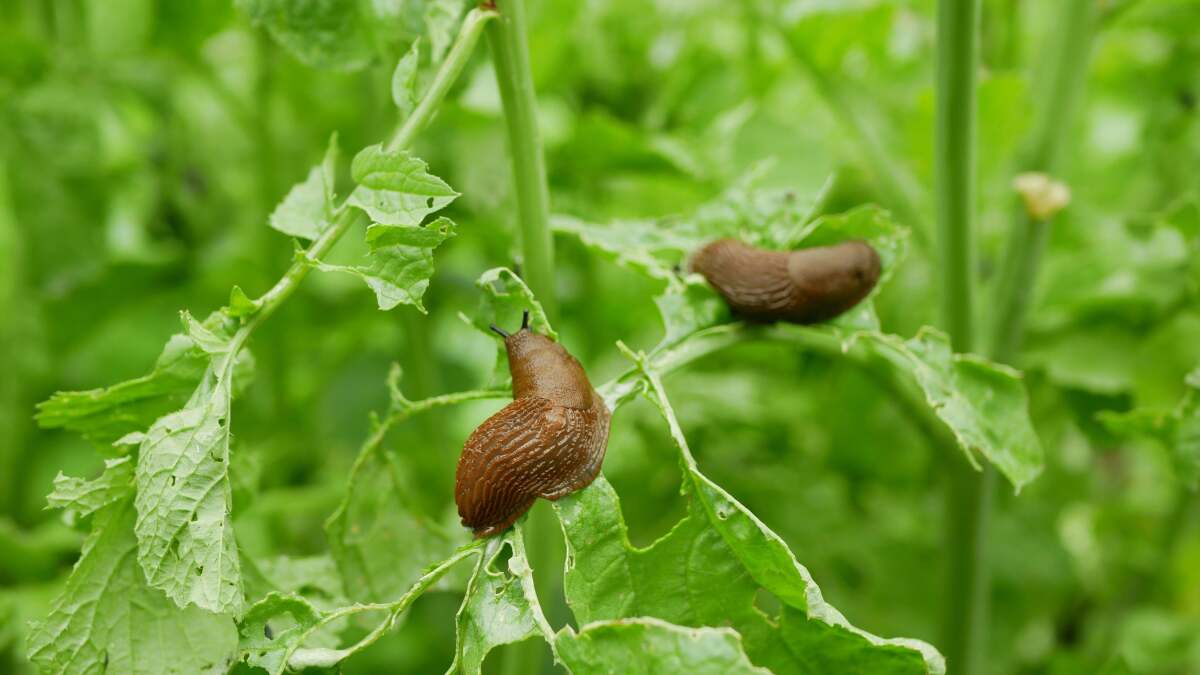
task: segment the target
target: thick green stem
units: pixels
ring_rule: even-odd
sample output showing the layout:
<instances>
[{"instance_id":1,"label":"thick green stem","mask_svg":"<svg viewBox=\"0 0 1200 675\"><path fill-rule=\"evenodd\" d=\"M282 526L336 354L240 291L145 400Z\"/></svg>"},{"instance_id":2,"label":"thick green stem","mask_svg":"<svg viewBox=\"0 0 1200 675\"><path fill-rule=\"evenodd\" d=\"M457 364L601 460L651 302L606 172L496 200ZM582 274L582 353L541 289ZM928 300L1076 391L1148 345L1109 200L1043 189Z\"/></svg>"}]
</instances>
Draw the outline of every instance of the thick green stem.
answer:
<instances>
[{"instance_id":1,"label":"thick green stem","mask_svg":"<svg viewBox=\"0 0 1200 675\"><path fill-rule=\"evenodd\" d=\"M944 322L956 352L970 352L974 349L975 336L973 294L974 247L973 242L974 216L976 117L976 71L978 66L979 0L939 0L937 18L937 65L935 163L935 193ZM946 563L942 649L951 672L976 675L982 664L987 632L988 576L986 544L994 470L977 473L963 462L948 463L945 497L945 541Z\"/></svg>"},{"instance_id":2,"label":"thick green stem","mask_svg":"<svg viewBox=\"0 0 1200 675\"><path fill-rule=\"evenodd\" d=\"M496 4L501 16L486 29L502 102L510 152L521 237L523 278L542 304L552 322L557 318L557 300L554 281L554 252L549 220L549 198L542 144L537 117L536 99L528 52L523 0L504 0Z\"/></svg>"},{"instance_id":3,"label":"thick green stem","mask_svg":"<svg viewBox=\"0 0 1200 675\"><path fill-rule=\"evenodd\" d=\"M502 0L496 4L501 16L486 29L504 112L521 236L522 276L541 304L552 322L558 318L558 306L554 280L554 248L549 222L549 197L542 143L537 120L537 104L528 51L524 0ZM543 505L535 505L526 521L524 537L539 596L549 601L548 607L553 610L561 593L561 573L564 550L558 539L552 512ZM527 641L511 647L505 654L504 672L524 675L540 672L545 666L548 653L544 645L536 641Z\"/></svg>"}]
</instances>

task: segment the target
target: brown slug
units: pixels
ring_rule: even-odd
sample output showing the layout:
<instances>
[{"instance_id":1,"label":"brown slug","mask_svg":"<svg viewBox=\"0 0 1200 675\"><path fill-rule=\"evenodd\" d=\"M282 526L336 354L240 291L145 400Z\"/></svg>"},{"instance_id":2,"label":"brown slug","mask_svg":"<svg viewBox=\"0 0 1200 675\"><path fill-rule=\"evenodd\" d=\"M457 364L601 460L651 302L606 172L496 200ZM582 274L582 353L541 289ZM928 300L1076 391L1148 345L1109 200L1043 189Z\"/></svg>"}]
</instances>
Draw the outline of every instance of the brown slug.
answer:
<instances>
[{"instance_id":1,"label":"brown slug","mask_svg":"<svg viewBox=\"0 0 1200 675\"><path fill-rule=\"evenodd\" d=\"M605 454L611 416L601 397L593 389L581 364L555 341L529 330L529 314L526 310L520 330L511 334L492 324L491 329L503 337L511 371L514 401L481 424L465 442L456 471L455 498L462 524L473 530L477 538L503 532L530 508L538 496L553 501L589 485L598 474Z\"/></svg>"},{"instance_id":2,"label":"brown slug","mask_svg":"<svg viewBox=\"0 0 1200 675\"><path fill-rule=\"evenodd\" d=\"M828 246L813 247L788 252L763 250L729 237L711 242L697 251L690 260L689 270L701 274L727 302L735 314L756 321L781 321L806 324L829 320L850 309L868 295L881 275L881 261L876 251L863 240L851 240Z\"/></svg>"}]
</instances>

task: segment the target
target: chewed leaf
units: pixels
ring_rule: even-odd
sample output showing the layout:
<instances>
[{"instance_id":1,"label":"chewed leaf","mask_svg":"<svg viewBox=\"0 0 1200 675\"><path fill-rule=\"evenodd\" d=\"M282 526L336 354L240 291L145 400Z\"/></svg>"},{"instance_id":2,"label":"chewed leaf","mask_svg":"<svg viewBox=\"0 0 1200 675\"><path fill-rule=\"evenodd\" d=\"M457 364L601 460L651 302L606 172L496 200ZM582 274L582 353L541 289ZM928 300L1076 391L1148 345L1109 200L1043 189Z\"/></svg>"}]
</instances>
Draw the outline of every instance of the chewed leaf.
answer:
<instances>
[{"instance_id":1,"label":"chewed leaf","mask_svg":"<svg viewBox=\"0 0 1200 675\"><path fill-rule=\"evenodd\" d=\"M979 453L1000 470L1018 491L1041 472L1044 453L1029 416L1027 396L1021 374L1017 371L973 355L952 353L947 335L931 328L924 328L914 337L906 341L896 336L875 332L861 332L852 335L847 342L862 341L873 351L913 378L924 394L928 404L952 432L971 462L975 463L974 453Z\"/></svg>"},{"instance_id":2,"label":"chewed leaf","mask_svg":"<svg viewBox=\"0 0 1200 675\"><path fill-rule=\"evenodd\" d=\"M462 319L487 336L495 338L496 334L489 327L494 324L511 332L519 327L525 310L530 312L530 328L557 341L558 336L550 324L543 308L531 290L519 276L510 269L501 267L485 271L475 282L480 291L480 305L473 318L460 313ZM509 375L504 344L497 339L497 354L491 383L496 384L506 382Z\"/></svg>"},{"instance_id":3,"label":"chewed leaf","mask_svg":"<svg viewBox=\"0 0 1200 675\"><path fill-rule=\"evenodd\" d=\"M688 515L648 549L635 549L629 542L617 495L603 475L585 489L555 504L568 544L568 568L564 583L569 606L581 624L651 616L686 627L729 625L741 635L749 661L777 672L850 672L859 665L869 665L863 672L928 674L941 673L941 658L931 647L917 641L880 639L853 627L822 600L816 584L779 538L742 506L695 469L689 467L683 487L689 498ZM783 602L780 616L768 617L754 605L760 588L767 589ZM805 661L798 663L796 654L806 654ZM666 594L654 589L676 589Z\"/></svg>"},{"instance_id":4,"label":"chewed leaf","mask_svg":"<svg viewBox=\"0 0 1200 675\"><path fill-rule=\"evenodd\" d=\"M530 326L532 330L557 340L558 336L551 326L542 307L526 284L518 275L508 268L501 267L487 270L476 280L475 285L481 292L479 309L470 323L482 332L490 336L494 336L489 327L492 323L512 329L518 327L524 311L530 311Z\"/></svg>"},{"instance_id":5,"label":"chewed leaf","mask_svg":"<svg viewBox=\"0 0 1200 675\"><path fill-rule=\"evenodd\" d=\"M139 449L136 504L138 517L135 529L139 542L138 559L151 585L164 591L181 607L192 604L217 613L239 612L243 601L239 558L230 515L233 494L228 473L230 454L229 410L232 396L228 355L217 359L185 408L158 419L146 433Z\"/></svg>"},{"instance_id":6,"label":"chewed leaf","mask_svg":"<svg viewBox=\"0 0 1200 675\"><path fill-rule=\"evenodd\" d=\"M318 625L322 613L308 601L300 596L271 593L250 608L238 623L239 649L247 663L274 673L284 670L289 653L300 647L308 633Z\"/></svg>"},{"instance_id":7,"label":"chewed leaf","mask_svg":"<svg viewBox=\"0 0 1200 675\"><path fill-rule=\"evenodd\" d=\"M377 144L361 150L354 158L351 168L352 178L361 185L371 189L433 197L455 197L459 194L439 178L427 172L427 163L403 150L390 151Z\"/></svg>"},{"instance_id":8,"label":"chewed leaf","mask_svg":"<svg viewBox=\"0 0 1200 675\"><path fill-rule=\"evenodd\" d=\"M540 636L550 641L553 634L543 614L534 589L532 574L525 552L521 529L517 526L503 534L489 539L477 563L456 618L456 643L454 660L448 672L478 675L488 653L496 647ZM506 546L511 548L511 556L502 563L501 554Z\"/></svg>"},{"instance_id":9,"label":"chewed leaf","mask_svg":"<svg viewBox=\"0 0 1200 675\"><path fill-rule=\"evenodd\" d=\"M97 478L89 480L65 476L60 472L54 480L54 490L47 496L48 508L63 508L65 519L71 523L91 515L104 507L128 497L132 494L134 473L134 462L130 456L106 460L104 472Z\"/></svg>"},{"instance_id":10,"label":"chewed leaf","mask_svg":"<svg viewBox=\"0 0 1200 675\"><path fill-rule=\"evenodd\" d=\"M557 636L555 646L561 661L574 673L624 673L632 675L666 673L688 673L692 675L767 675L770 671L752 665L742 648L741 638L733 629L707 627L695 628L683 627L650 617L593 622L582 627L578 634L566 627Z\"/></svg>"},{"instance_id":11,"label":"chewed leaf","mask_svg":"<svg viewBox=\"0 0 1200 675\"><path fill-rule=\"evenodd\" d=\"M614 258L619 264L633 268L651 277L677 284L693 252L718 238L731 237L752 245L773 250L785 250L830 244L851 239L863 239L880 253L883 268L881 280L886 281L906 253L908 230L895 222L887 212L873 205L862 206L843 214L822 216L812 221L815 198L799 196L789 191L773 190L752 190L736 187L690 216L638 221L620 221L605 225L589 223L566 216L555 216L552 225L558 231L575 235L585 244Z\"/></svg>"},{"instance_id":12,"label":"chewed leaf","mask_svg":"<svg viewBox=\"0 0 1200 675\"><path fill-rule=\"evenodd\" d=\"M138 542L134 534L135 511L129 498L105 506L97 512L81 556L58 597L53 602L48 617L32 626L28 639L29 658L45 673L121 672L126 673L225 673L237 643L232 619L193 607L180 608L162 593L147 586L135 556Z\"/></svg>"},{"instance_id":13,"label":"chewed leaf","mask_svg":"<svg viewBox=\"0 0 1200 675\"><path fill-rule=\"evenodd\" d=\"M663 294L656 297L655 302L664 325L664 336L656 349L666 348L679 342L699 331L729 320L731 312L725 302L710 289L699 284L688 284L682 288L670 288Z\"/></svg>"},{"instance_id":14,"label":"chewed leaf","mask_svg":"<svg viewBox=\"0 0 1200 675\"><path fill-rule=\"evenodd\" d=\"M201 325L205 330L179 333L170 337L151 372L144 376L105 388L82 391L58 392L38 406L37 422L44 428L61 428L76 432L97 443L107 445L128 434L145 430L157 418L184 405L206 371L210 357L197 339L201 334L226 333L229 329L228 317L220 312L213 312ZM253 371L253 362L247 353L235 363L234 386L236 392L248 380Z\"/></svg>"},{"instance_id":15,"label":"chewed leaf","mask_svg":"<svg viewBox=\"0 0 1200 675\"><path fill-rule=\"evenodd\" d=\"M390 310L401 304L411 305L425 313L422 299L434 272L433 250L455 234L454 223L444 216L427 225L389 226L373 226L367 236L372 239L366 263L361 265L339 265L316 262L315 267L322 271L347 273L362 279L375 294L379 310Z\"/></svg>"},{"instance_id":16,"label":"chewed leaf","mask_svg":"<svg viewBox=\"0 0 1200 675\"><path fill-rule=\"evenodd\" d=\"M405 151L389 151L376 144L364 149L355 158L352 164L352 175L359 185L351 194L347 203L366 212L374 223L397 226L418 226L426 216L443 208L453 201L459 194L439 178L427 172L425 162Z\"/></svg>"}]
</instances>

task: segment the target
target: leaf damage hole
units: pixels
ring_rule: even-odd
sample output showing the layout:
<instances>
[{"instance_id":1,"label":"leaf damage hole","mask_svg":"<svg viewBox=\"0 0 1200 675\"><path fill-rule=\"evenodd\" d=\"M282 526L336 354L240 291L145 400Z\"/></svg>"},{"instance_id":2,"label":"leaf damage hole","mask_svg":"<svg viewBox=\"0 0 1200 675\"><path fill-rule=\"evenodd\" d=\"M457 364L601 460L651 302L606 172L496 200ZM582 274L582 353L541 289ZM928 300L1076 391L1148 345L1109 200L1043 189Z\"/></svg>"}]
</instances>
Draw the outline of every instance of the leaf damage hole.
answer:
<instances>
[{"instance_id":1,"label":"leaf damage hole","mask_svg":"<svg viewBox=\"0 0 1200 675\"><path fill-rule=\"evenodd\" d=\"M733 506L726 502L717 503L714 509L717 518L721 520L727 520L735 511Z\"/></svg>"},{"instance_id":2,"label":"leaf damage hole","mask_svg":"<svg viewBox=\"0 0 1200 675\"><path fill-rule=\"evenodd\" d=\"M783 606L781 600L769 590L759 587L754 596L753 604L756 609L767 618L773 622L777 623Z\"/></svg>"}]
</instances>

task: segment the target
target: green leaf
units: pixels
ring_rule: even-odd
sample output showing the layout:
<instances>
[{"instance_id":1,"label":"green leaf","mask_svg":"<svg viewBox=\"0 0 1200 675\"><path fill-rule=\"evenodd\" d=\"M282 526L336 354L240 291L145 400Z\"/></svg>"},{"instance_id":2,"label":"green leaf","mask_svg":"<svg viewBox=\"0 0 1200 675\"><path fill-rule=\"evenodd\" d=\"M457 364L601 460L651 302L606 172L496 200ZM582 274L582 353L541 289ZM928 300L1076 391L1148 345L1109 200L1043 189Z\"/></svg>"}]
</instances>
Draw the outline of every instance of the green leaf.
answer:
<instances>
[{"instance_id":1,"label":"green leaf","mask_svg":"<svg viewBox=\"0 0 1200 675\"><path fill-rule=\"evenodd\" d=\"M241 610L243 599L239 559L230 516L232 493L228 472L230 456L229 417L236 346L230 336L199 332L204 328L184 315L189 334L213 356L208 370L185 407L158 419L145 434L139 435L139 459L136 473L137 493L135 501L138 517L135 529L139 542L138 559L151 586L161 589L182 607L192 604L217 613L235 613Z\"/></svg>"},{"instance_id":2,"label":"green leaf","mask_svg":"<svg viewBox=\"0 0 1200 675\"><path fill-rule=\"evenodd\" d=\"M979 453L1000 470L1018 491L1041 472L1043 465L1043 451L1029 416L1027 396L1021 372L974 355L953 353L946 334L926 326L908 341L889 334L866 331L851 334L844 341L845 348L853 347L855 342L862 342L870 352L883 358L914 380L924 395L927 404L950 430L972 464L978 466L974 453Z\"/></svg>"},{"instance_id":3,"label":"green leaf","mask_svg":"<svg viewBox=\"0 0 1200 675\"><path fill-rule=\"evenodd\" d=\"M673 287L663 294L654 298L664 325L665 334L656 349L662 349L678 343L701 330L730 320L731 314L727 304L708 287L698 284L688 284L681 289Z\"/></svg>"},{"instance_id":4,"label":"green leaf","mask_svg":"<svg viewBox=\"0 0 1200 675\"><path fill-rule=\"evenodd\" d=\"M365 148L356 155L352 163L351 171L353 179L361 185L367 188L427 197L455 198L459 194L439 178L427 172L427 163L404 150L389 151L377 144Z\"/></svg>"},{"instance_id":5,"label":"green leaf","mask_svg":"<svg viewBox=\"0 0 1200 675\"><path fill-rule=\"evenodd\" d=\"M251 315L257 312L261 306L261 301L249 298L240 287L235 285L231 289L229 302L228 306L224 310L227 315L235 318L239 318Z\"/></svg>"},{"instance_id":6,"label":"green leaf","mask_svg":"<svg viewBox=\"0 0 1200 675\"><path fill-rule=\"evenodd\" d=\"M68 523L74 523L113 503L128 497L132 493L134 473L134 463L129 456L105 460L105 469L97 479L87 480L65 476L60 471L54 480L54 488L47 497L48 507L64 509L64 516Z\"/></svg>"},{"instance_id":7,"label":"green leaf","mask_svg":"<svg viewBox=\"0 0 1200 675\"><path fill-rule=\"evenodd\" d=\"M1126 438L1138 438L1154 441L1169 449L1180 480L1193 489L1200 487L1200 367L1184 378L1188 388L1174 409L1165 411L1143 408L1121 413L1106 411L1099 413L1098 419L1113 433Z\"/></svg>"},{"instance_id":8,"label":"green leaf","mask_svg":"<svg viewBox=\"0 0 1200 675\"><path fill-rule=\"evenodd\" d=\"M206 371L209 357L193 335L182 333L173 335L168 341L150 374L105 388L82 391L58 392L38 406L37 422L44 428L61 428L76 432L99 444L107 445L129 433L143 430L161 416L184 405ZM238 391L253 372L253 363L248 354L238 360L235 370L234 385ZM209 330L225 330L226 316L215 311L202 323Z\"/></svg>"},{"instance_id":9,"label":"green leaf","mask_svg":"<svg viewBox=\"0 0 1200 675\"><path fill-rule=\"evenodd\" d=\"M382 452L377 446L383 442L381 435L375 445L366 447L353 467L343 500L326 525L331 553L351 599L364 602L390 602L403 593L429 564L445 558L469 539L467 532L458 525L456 514L450 513L441 522L425 515L405 497L414 492L416 487L403 460L391 452Z\"/></svg>"},{"instance_id":10,"label":"green leaf","mask_svg":"<svg viewBox=\"0 0 1200 675\"><path fill-rule=\"evenodd\" d=\"M656 675L662 673L688 673L692 675L767 674L771 671L753 666L743 651L740 637L733 629L708 627L696 628L681 627L655 618L631 618L611 621L593 622L582 627L578 634L565 627L557 636L555 645L561 661L576 675L595 673L611 673Z\"/></svg>"},{"instance_id":11,"label":"green leaf","mask_svg":"<svg viewBox=\"0 0 1200 675\"><path fill-rule=\"evenodd\" d=\"M497 349L491 384L500 385L510 380L505 344L489 327L493 324L511 332L519 327L524 311L530 311L530 326L533 331L557 340L558 336L550 324L543 308L534 296L532 291L516 273L506 267L488 269L476 280L475 285L481 292L479 306L472 319L461 313L459 317L487 336L496 340Z\"/></svg>"},{"instance_id":12,"label":"green leaf","mask_svg":"<svg viewBox=\"0 0 1200 675\"><path fill-rule=\"evenodd\" d=\"M883 266L882 281L888 280L907 251L908 230L894 221L889 213L873 205L864 205L840 215L824 215L812 221L817 196L802 197L789 190L753 190L738 186L730 190L717 200L702 207L692 216L639 221L619 221L606 225L593 224L564 216L556 216L551 223L556 230L577 236L587 245L611 256L620 264L637 270L650 277L677 283L692 253L709 242L724 237L732 237L770 250L791 250L803 247L827 245L850 239L864 239L879 252Z\"/></svg>"},{"instance_id":13,"label":"green leaf","mask_svg":"<svg viewBox=\"0 0 1200 675\"><path fill-rule=\"evenodd\" d=\"M283 672L288 657L320 623L322 612L301 596L272 592L249 608L238 624L239 650L244 660L251 665L263 668L272 673Z\"/></svg>"},{"instance_id":14,"label":"green leaf","mask_svg":"<svg viewBox=\"0 0 1200 675\"><path fill-rule=\"evenodd\" d=\"M390 310L401 304L412 305L422 312L426 311L421 301L434 271L433 249L455 234L455 224L447 218L442 217L427 225L390 226L373 229L374 236L366 265L339 265L316 262L315 267L322 271L347 273L362 279L375 294L379 310Z\"/></svg>"},{"instance_id":15,"label":"green leaf","mask_svg":"<svg viewBox=\"0 0 1200 675\"><path fill-rule=\"evenodd\" d=\"M465 4L462 0L427 0L423 16L426 32L431 44L431 61L435 64L439 64L452 42L459 23Z\"/></svg>"},{"instance_id":16,"label":"green leaf","mask_svg":"<svg viewBox=\"0 0 1200 675\"><path fill-rule=\"evenodd\" d=\"M512 332L519 327L523 312L530 311L530 329L557 341L558 335L550 324L544 310L524 281L513 271L504 267L488 269L476 280L475 285L481 291L479 307L473 320L468 322L481 332L491 337L498 337L488 328L493 323Z\"/></svg>"},{"instance_id":17,"label":"green leaf","mask_svg":"<svg viewBox=\"0 0 1200 675\"><path fill-rule=\"evenodd\" d=\"M263 26L273 37L301 61L309 65L324 68L353 69L364 67L373 56L369 30L372 17L363 10L363 5L353 0L236 0L237 7L247 14L255 24Z\"/></svg>"},{"instance_id":18,"label":"green leaf","mask_svg":"<svg viewBox=\"0 0 1200 675\"><path fill-rule=\"evenodd\" d=\"M34 624L28 638L29 658L45 673L88 673L113 672L153 675L161 673L226 673L236 645L236 634L231 619L205 612L195 607L180 609L160 592L148 587L136 560L137 540L133 533L134 508L128 499L103 507L96 515L91 533L80 558L46 618Z\"/></svg>"},{"instance_id":19,"label":"green leaf","mask_svg":"<svg viewBox=\"0 0 1200 675\"><path fill-rule=\"evenodd\" d=\"M368 647L389 631L407 608L459 562L478 553L480 543L476 542L460 548L444 560L426 570L401 597L388 604L352 605L326 610L301 595L271 592L249 608L238 625L239 641L238 650L242 659L278 675L286 669L301 670L310 667L331 668L352 655ZM336 642L329 639L333 630L355 614L383 613L384 617L363 637L353 644L339 649Z\"/></svg>"},{"instance_id":20,"label":"green leaf","mask_svg":"<svg viewBox=\"0 0 1200 675\"><path fill-rule=\"evenodd\" d=\"M502 534L488 539L470 580L456 619L457 634L454 661L448 672L478 675L488 653L497 646L519 642L540 636L550 642L553 633L544 616L537 599L530 567L525 553L521 529L518 525ZM506 563L501 561L501 554L506 546L512 549Z\"/></svg>"},{"instance_id":21,"label":"green leaf","mask_svg":"<svg viewBox=\"0 0 1200 675\"><path fill-rule=\"evenodd\" d=\"M332 555L352 599L373 602L392 600L409 587L427 565L451 555L456 546L466 545L470 538L467 530L459 524L456 512L450 507L443 523L422 513L406 497L419 487L412 481L405 456L383 451L387 431L411 416L430 409L466 401L511 396L509 391L475 390L415 401L408 399L400 389L401 369L394 365L387 381L391 397L390 411L382 421L376 421L372 434L364 443L351 469L343 499L325 524Z\"/></svg>"},{"instance_id":22,"label":"green leaf","mask_svg":"<svg viewBox=\"0 0 1200 675\"><path fill-rule=\"evenodd\" d=\"M391 90L393 102L399 110L401 119L407 118L416 107L419 96L417 89L417 77L420 57L419 40L414 41L408 52L398 61L391 80Z\"/></svg>"},{"instance_id":23,"label":"green leaf","mask_svg":"<svg viewBox=\"0 0 1200 675\"><path fill-rule=\"evenodd\" d=\"M293 186L269 217L269 223L272 228L294 237L311 240L315 239L330 226L334 200L334 180L338 150L336 133L331 138L323 162L311 168L305 180Z\"/></svg>"},{"instance_id":24,"label":"green leaf","mask_svg":"<svg viewBox=\"0 0 1200 675\"><path fill-rule=\"evenodd\" d=\"M555 503L568 545L567 572L564 583L567 601L580 624L650 615L682 626L730 626L740 634L750 661L778 672L944 673L943 659L932 647L913 639L884 640L850 625L839 612L824 602L817 585L780 538L735 499L699 472L657 376L646 370L645 389L666 420L679 450L684 473L683 491L688 505L688 515L647 549L636 549L629 543L617 495L602 475L589 487ZM780 614L772 618L754 605L761 591L772 593L783 605Z\"/></svg>"}]
</instances>

